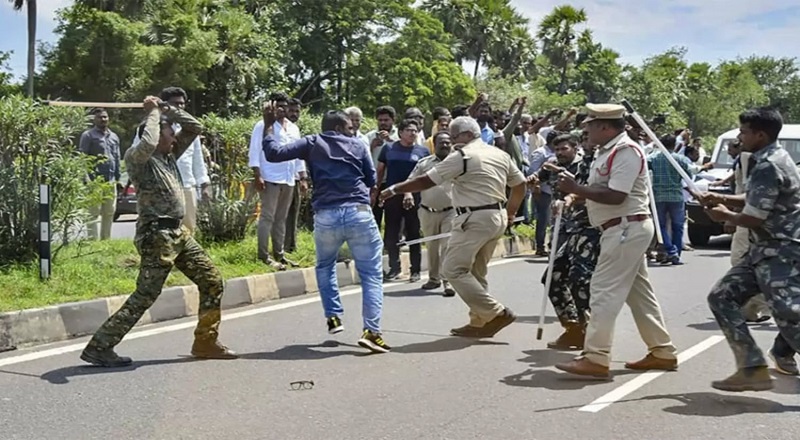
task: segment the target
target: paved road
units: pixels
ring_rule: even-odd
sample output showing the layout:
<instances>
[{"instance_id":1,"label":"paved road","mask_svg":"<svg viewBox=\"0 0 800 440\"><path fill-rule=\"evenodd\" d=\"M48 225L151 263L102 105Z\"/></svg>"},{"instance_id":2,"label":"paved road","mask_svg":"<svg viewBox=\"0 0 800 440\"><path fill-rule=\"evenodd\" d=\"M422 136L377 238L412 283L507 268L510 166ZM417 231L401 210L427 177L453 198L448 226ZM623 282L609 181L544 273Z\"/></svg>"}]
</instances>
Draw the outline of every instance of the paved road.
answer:
<instances>
[{"instance_id":1,"label":"paved road","mask_svg":"<svg viewBox=\"0 0 800 440\"><path fill-rule=\"evenodd\" d=\"M120 217L119 221L113 223L112 228L111 238L116 239L133 239L134 235L135 235L136 215L124 215Z\"/></svg>"},{"instance_id":2,"label":"paved road","mask_svg":"<svg viewBox=\"0 0 800 440\"><path fill-rule=\"evenodd\" d=\"M355 343L359 335L360 294L352 288L344 299L346 332L336 336L328 336L316 297L305 297L227 312L222 328L224 342L244 356L236 361L194 361L187 357L192 338L193 319L140 328L120 346L119 352L133 357L136 363L128 369L107 370L83 366L77 355L86 339L0 355L0 439L305 439L336 438L359 439L700 439L788 439L796 437L800 387L796 378L781 377L773 392L732 394L715 391L708 384L733 372L732 356L709 313L704 296L728 264L728 252L722 247L687 253L685 266L651 268L651 273L674 339L684 360L678 372L661 374L630 374L621 363L641 357L645 349L626 310L620 317L616 330L613 381L566 380L551 366L573 355L545 349L545 341L535 341L536 320L542 289L537 281L546 263L540 259L506 259L494 263L489 276L493 292L520 315L520 319L491 340L480 342L446 336L450 328L463 324L467 310L458 298L445 298L416 290L414 285L394 283L387 288L384 323L387 342L396 347L391 354L367 356ZM774 326L753 327L757 338L766 349L774 335ZM314 380L313 390L290 391L290 381ZM556 336L559 329L551 316L545 330L545 340ZM590 406L599 398L608 405Z\"/></svg>"}]
</instances>

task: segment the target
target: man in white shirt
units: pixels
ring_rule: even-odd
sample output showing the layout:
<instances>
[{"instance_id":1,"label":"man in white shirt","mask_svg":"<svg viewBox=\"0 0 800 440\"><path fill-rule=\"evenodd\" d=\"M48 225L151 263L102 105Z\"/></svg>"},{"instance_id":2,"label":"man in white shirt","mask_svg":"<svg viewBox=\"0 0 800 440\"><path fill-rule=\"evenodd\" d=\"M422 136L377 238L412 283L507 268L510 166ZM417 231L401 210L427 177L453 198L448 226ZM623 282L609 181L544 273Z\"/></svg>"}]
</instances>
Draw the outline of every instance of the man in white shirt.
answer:
<instances>
[{"instance_id":1,"label":"man in white shirt","mask_svg":"<svg viewBox=\"0 0 800 440\"><path fill-rule=\"evenodd\" d=\"M184 189L185 213L182 223L193 235L196 229L196 225L198 202L198 188L203 201L209 201L211 197L210 177L203 156L202 147L198 136L176 162ZM163 101L177 108L184 109L186 105L188 96L182 88L176 87L169 87L162 90L159 97ZM177 135L180 130L180 124L174 124L173 129ZM132 145L137 145L140 140L136 134Z\"/></svg>"},{"instance_id":2,"label":"man in white shirt","mask_svg":"<svg viewBox=\"0 0 800 440\"><path fill-rule=\"evenodd\" d=\"M362 133L360 129L363 118L363 114L362 110L358 107L353 106L345 109L344 112L350 118L353 128L354 136L364 143L369 152L370 145L370 141L366 134Z\"/></svg>"},{"instance_id":3,"label":"man in white shirt","mask_svg":"<svg viewBox=\"0 0 800 440\"><path fill-rule=\"evenodd\" d=\"M305 162L298 160L276 163L268 162L264 156L262 144L265 132L263 120L255 124L251 138L249 152L249 164L254 174L254 184L260 195L261 201L261 211L257 229L258 245L258 258L277 270L285 270L287 266L298 267L297 263L286 259L284 252L286 224L294 190L295 180L299 180L303 193L307 187ZM288 95L282 92L277 92L270 95L269 100L277 109L277 119L273 125L274 137L281 146L301 139L299 128L286 117L289 99ZM272 257L269 251L270 238L272 242Z\"/></svg>"}]
</instances>

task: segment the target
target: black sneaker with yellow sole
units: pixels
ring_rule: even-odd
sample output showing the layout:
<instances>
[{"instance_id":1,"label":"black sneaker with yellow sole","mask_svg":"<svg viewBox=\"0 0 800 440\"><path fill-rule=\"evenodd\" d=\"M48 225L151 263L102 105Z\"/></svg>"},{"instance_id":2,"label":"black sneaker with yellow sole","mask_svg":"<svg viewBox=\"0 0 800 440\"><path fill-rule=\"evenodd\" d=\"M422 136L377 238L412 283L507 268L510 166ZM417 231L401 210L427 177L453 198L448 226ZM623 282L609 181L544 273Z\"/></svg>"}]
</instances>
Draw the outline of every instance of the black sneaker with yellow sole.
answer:
<instances>
[{"instance_id":1,"label":"black sneaker with yellow sole","mask_svg":"<svg viewBox=\"0 0 800 440\"><path fill-rule=\"evenodd\" d=\"M336 316L327 318L328 334L337 334L344 331L344 327L342 323L340 318Z\"/></svg>"},{"instance_id":2,"label":"black sneaker with yellow sole","mask_svg":"<svg viewBox=\"0 0 800 440\"><path fill-rule=\"evenodd\" d=\"M362 335L361 339L358 340L358 344L362 347L367 349L375 353L386 353L390 351L391 347L387 345L380 334L377 334L365 329Z\"/></svg>"}]
</instances>

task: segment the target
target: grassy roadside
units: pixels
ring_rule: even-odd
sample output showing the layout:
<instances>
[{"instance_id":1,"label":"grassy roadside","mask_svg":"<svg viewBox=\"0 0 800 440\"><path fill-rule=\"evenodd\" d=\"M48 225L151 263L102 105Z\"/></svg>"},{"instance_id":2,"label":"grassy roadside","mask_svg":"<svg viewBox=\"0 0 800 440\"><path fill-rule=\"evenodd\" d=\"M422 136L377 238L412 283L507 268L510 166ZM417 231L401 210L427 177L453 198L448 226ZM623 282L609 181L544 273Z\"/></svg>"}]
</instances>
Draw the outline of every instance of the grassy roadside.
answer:
<instances>
[{"instance_id":1,"label":"grassy roadside","mask_svg":"<svg viewBox=\"0 0 800 440\"><path fill-rule=\"evenodd\" d=\"M53 265L53 275L48 282L39 281L38 263L0 270L0 312L26 309L71 302L132 293L134 291L139 261L132 239L119 239L97 242L85 242L68 246L58 256ZM256 237L252 233L244 241L204 246L226 279L275 272L272 268L260 263L256 257ZM287 257L304 267L314 267L315 257L312 233L301 230L298 234L298 250ZM188 285L192 282L178 271L174 269L167 278L166 286ZM529 239L534 237L534 228L527 225L519 225L514 229L521 238Z\"/></svg>"},{"instance_id":2,"label":"grassy roadside","mask_svg":"<svg viewBox=\"0 0 800 440\"><path fill-rule=\"evenodd\" d=\"M135 282L138 271L139 257L131 239L121 239L70 245L62 251L54 262L52 278L46 282L39 281L38 264L13 267L0 271L0 311L10 311L132 293L135 288ZM274 272L271 268L258 261L256 257L256 237L252 234L240 242L204 246L225 279ZM298 250L287 257L305 267L313 267L315 256L312 233L301 230L298 234ZM174 269L167 279L166 286L188 285L192 282L178 271Z\"/></svg>"}]
</instances>

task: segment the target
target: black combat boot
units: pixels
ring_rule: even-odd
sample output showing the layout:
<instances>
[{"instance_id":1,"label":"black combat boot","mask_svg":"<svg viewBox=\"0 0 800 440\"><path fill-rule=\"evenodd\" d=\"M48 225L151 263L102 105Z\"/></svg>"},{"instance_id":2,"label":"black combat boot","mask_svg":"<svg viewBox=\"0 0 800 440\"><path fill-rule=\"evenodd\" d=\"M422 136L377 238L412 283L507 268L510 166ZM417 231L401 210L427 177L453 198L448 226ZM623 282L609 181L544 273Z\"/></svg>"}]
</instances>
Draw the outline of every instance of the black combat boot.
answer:
<instances>
[{"instance_id":1,"label":"black combat boot","mask_svg":"<svg viewBox=\"0 0 800 440\"><path fill-rule=\"evenodd\" d=\"M84 361L93 365L110 368L115 368L127 366L132 364L132 359L129 357L118 356L113 349L108 349L102 350L92 346L87 346L82 353L80 357Z\"/></svg>"}]
</instances>

